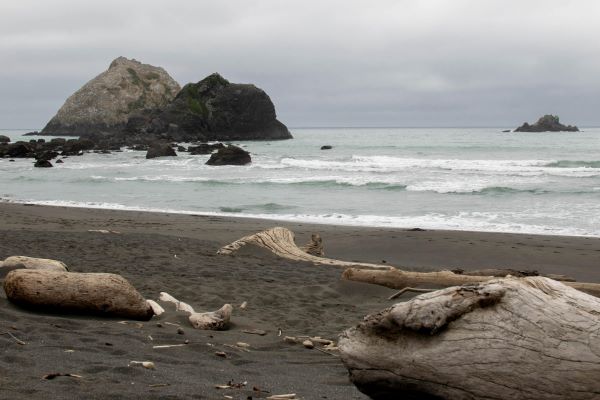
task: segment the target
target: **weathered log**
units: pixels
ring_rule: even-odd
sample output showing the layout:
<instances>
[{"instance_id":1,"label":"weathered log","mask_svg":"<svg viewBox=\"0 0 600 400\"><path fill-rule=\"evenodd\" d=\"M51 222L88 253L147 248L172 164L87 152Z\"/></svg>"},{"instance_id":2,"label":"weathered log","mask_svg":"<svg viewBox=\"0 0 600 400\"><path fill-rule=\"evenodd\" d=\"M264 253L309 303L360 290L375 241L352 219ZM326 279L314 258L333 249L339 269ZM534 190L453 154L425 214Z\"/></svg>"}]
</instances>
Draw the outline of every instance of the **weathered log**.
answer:
<instances>
[{"instance_id":1,"label":"weathered log","mask_svg":"<svg viewBox=\"0 0 600 400\"><path fill-rule=\"evenodd\" d=\"M487 399L597 399L600 394L600 299L573 289L559 282L543 277L499 278L470 286L452 287L420 295L405 303L399 303L383 311L365 318L364 322L342 334L339 344L342 359L349 371L351 379L359 389L376 400L401 399L447 399L464 400Z\"/></svg>"},{"instance_id":2,"label":"weathered log","mask_svg":"<svg viewBox=\"0 0 600 400\"><path fill-rule=\"evenodd\" d=\"M542 276L561 281L568 281L573 282L576 280L571 277L559 274L541 274L535 270L519 270L511 269L489 268L491 269L470 270L456 269L452 269L451 272L458 274L466 275L487 276L501 277L505 277L509 275L514 277L537 276Z\"/></svg>"},{"instance_id":3,"label":"weathered log","mask_svg":"<svg viewBox=\"0 0 600 400\"><path fill-rule=\"evenodd\" d=\"M311 235L310 242L300 248L304 252L314 256L323 257L324 255L322 240L321 236L317 232Z\"/></svg>"},{"instance_id":4,"label":"weathered log","mask_svg":"<svg viewBox=\"0 0 600 400\"><path fill-rule=\"evenodd\" d=\"M173 303L176 307L176 310L185 312L189 314L188 319L195 329L206 330L225 330L229 328L230 321L233 308L230 304L226 304L218 310L210 312L197 313L189 304L182 302L165 292L161 292L159 297L160 301Z\"/></svg>"},{"instance_id":5,"label":"weathered log","mask_svg":"<svg viewBox=\"0 0 600 400\"><path fill-rule=\"evenodd\" d=\"M58 313L74 313L89 314L141 320L149 320L154 314L152 308L135 288L124 278L116 274L100 273L80 273L43 270L18 269L10 272L4 282L4 289L9 300L15 304L35 310L40 310Z\"/></svg>"},{"instance_id":6,"label":"weathered log","mask_svg":"<svg viewBox=\"0 0 600 400\"><path fill-rule=\"evenodd\" d=\"M280 257L297 261L305 261L314 263L339 267L349 267L373 269L390 269L390 266L367 263L351 262L343 261L321 257L306 253L295 244L293 232L286 228L276 227L255 234L244 237L229 244L221 248L217 254L226 255L233 254L242 247L249 244L255 245L269 250Z\"/></svg>"},{"instance_id":7,"label":"weathered log","mask_svg":"<svg viewBox=\"0 0 600 400\"><path fill-rule=\"evenodd\" d=\"M12 256L5 259L2 264L2 268L6 268L17 269L21 268L30 269L50 270L63 271L68 271L68 268L66 264L60 261L50 259L40 258L36 258L24 256Z\"/></svg>"},{"instance_id":8,"label":"weathered log","mask_svg":"<svg viewBox=\"0 0 600 400\"><path fill-rule=\"evenodd\" d=\"M369 270L354 268L347 268L342 275L343 279L381 285L394 289L402 289L406 287L446 287L458 285L478 283L494 279L496 278L492 276L465 275L457 274L450 271L424 272L420 272L404 271L393 268L385 271ZM596 283L576 282L565 282L563 284L600 298L600 284Z\"/></svg>"}]
</instances>

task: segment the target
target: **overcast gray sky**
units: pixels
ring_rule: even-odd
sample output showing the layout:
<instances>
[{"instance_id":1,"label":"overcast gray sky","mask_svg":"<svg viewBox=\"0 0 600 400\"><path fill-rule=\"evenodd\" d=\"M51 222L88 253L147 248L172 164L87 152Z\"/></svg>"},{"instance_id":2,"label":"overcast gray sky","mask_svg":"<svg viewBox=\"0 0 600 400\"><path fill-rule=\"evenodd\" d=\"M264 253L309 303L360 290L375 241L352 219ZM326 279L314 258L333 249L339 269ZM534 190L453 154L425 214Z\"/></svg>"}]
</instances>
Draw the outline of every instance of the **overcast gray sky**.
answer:
<instances>
[{"instance_id":1,"label":"overcast gray sky","mask_svg":"<svg viewBox=\"0 0 600 400\"><path fill-rule=\"evenodd\" d=\"M321 0L159 1L3 0L0 4L0 128L42 128L70 94L108 67L111 60L121 55L165 68L182 85L217 71L233 82L255 83L272 97L280 120L291 126L514 126L545 113L559 114L564 122L590 126L600 126L600 1L538 0L411 0L331 1Z\"/></svg>"}]
</instances>

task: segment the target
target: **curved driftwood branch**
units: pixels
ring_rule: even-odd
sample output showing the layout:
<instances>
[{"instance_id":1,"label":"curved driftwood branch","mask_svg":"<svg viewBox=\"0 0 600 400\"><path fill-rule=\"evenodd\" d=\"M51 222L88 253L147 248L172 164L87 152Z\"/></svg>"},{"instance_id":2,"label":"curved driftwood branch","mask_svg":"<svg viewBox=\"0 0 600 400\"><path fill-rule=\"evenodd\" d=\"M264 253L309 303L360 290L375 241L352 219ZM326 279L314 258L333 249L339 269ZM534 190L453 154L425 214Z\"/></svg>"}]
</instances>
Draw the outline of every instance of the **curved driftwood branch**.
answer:
<instances>
[{"instance_id":1,"label":"curved driftwood branch","mask_svg":"<svg viewBox=\"0 0 600 400\"><path fill-rule=\"evenodd\" d=\"M195 329L206 330L225 330L229 328L229 326L233 308L230 304L226 304L218 310L210 312L197 313L189 304L182 302L165 292L161 292L159 298L160 301L173 303L176 307L176 310L185 312L189 314L188 318L190 322Z\"/></svg>"},{"instance_id":2,"label":"curved driftwood branch","mask_svg":"<svg viewBox=\"0 0 600 400\"><path fill-rule=\"evenodd\" d=\"M502 278L468 286L452 287L421 295L407 302L397 304L379 313L369 316L358 326L344 332L339 342L341 357L349 371L352 380L360 390L377 400L397 398L408 399L451 399L464 400L487 399L597 399L600 388L600 300L551 279L540 277Z\"/></svg>"},{"instance_id":3,"label":"curved driftwood branch","mask_svg":"<svg viewBox=\"0 0 600 400\"><path fill-rule=\"evenodd\" d=\"M242 247L249 244L252 244L269 250L280 257L297 261L305 261L314 263L339 267L349 267L373 269L389 269L393 267L385 265L366 263L350 262L320 257L305 252L296 245L294 239L294 233L286 228L276 227L255 234L244 237L229 244L221 248L217 254L226 255L233 254ZM312 246L308 245L306 247L312 250Z\"/></svg>"},{"instance_id":4,"label":"curved driftwood branch","mask_svg":"<svg viewBox=\"0 0 600 400\"><path fill-rule=\"evenodd\" d=\"M406 287L432 287L444 287L468 284L473 284L495 279L495 276L487 276L456 274L450 271L426 272L418 272L404 271L393 268L385 271L367 270L356 268L347 268L342 275L343 279L381 285L394 289L402 289ZM596 283L574 282L565 282L563 284L600 298L600 284Z\"/></svg>"},{"instance_id":5,"label":"curved driftwood branch","mask_svg":"<svg viewBox=\"0 0 600 400\"><path fill-rule=\"evenodd\" d=\"M100 315L145 320L149 320L154 314L153 309L133 286L125 279L119 275L106 273L79 273L48 270L18 269L8 273L4 282L4 287L8 300L18 305L37 310L56 312L79 313Z\"/></svg>"}]
</instances>

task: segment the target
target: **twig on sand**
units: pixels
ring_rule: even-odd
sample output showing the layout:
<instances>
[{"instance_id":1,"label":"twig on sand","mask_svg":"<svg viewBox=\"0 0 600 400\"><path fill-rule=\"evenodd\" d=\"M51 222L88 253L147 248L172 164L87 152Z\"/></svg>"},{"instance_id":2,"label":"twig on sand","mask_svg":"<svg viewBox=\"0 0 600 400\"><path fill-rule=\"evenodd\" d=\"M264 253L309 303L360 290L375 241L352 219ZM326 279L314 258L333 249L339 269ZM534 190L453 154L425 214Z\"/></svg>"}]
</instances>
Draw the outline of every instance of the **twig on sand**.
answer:
<instances>
[{"instance_id":1,"label":"twig on sand","mask_svg":"<svg viewBox=\"0 0 600 400\"><path fill-rule=\"evenodd\" d=\"M78 378L79 379L84 378L80 375L68 373L51 373L43 376L42 379L47 380L51 380L57 377L63 376L66 377Z\"/></svg>"},{"instance_id":2,"label":"twig on sand","mask_svg":"<svg viewBox=\"0 0 600 400\"><path fill-rule=\"evenodd\" d=\"M7 332L4 332L0 333L2 335L7 335L11 337L17 344L21 345L25 345L27 344L23 341L14 336L11 332L5 331Z\"/></svg>"},{"instance_id":3,"label":"twig on sand","mask_svg":"<svg viewBox=\"0 0 600 400\"><path fill-rule=\"evenodd\" d=\"M437 289L414 288L411 287L405 287L399 291L389 297L388 296L388 300L392 300L400 296L406 292L410 292L425 293L431 292L437 290Z\"/></svg>"},{"instance_id":4,"label":"twig on sand","mask_svg":"<svg viewBox=\"0 0 600 400\"><path fill-rule=\"evenodd\" d=\"M170 347L182 347L188 345L184 343L185 344L181 344L163 345L157 345L153 346L153 349L172 348Z\"/></svg>"}]
</instances>

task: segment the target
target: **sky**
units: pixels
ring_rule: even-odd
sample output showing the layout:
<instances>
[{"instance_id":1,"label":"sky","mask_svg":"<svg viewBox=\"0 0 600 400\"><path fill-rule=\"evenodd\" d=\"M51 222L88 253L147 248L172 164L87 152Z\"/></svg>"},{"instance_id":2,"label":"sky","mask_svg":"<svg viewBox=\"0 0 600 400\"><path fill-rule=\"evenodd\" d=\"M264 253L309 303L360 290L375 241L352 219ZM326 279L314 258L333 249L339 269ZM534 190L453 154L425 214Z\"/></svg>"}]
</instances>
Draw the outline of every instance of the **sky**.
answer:
<instances>
[{"instance_id":1,"label":"sky","mask_svg":"<svg viewBox=\"0 0 600 400\"><path fill-rule=\"evenodd\" d=\"M341 0L238 0L103 1L87 0L3 0L0 4L0 128L41 129L67 97L92 78L107 69L113 59L121 55L164 68L181 84L198 81L216 71L232 82L253 83L266 91L274 102L279 119L290 127L365 126L479 126L514 127L548 113L558 114L564 123L600 127L600 0L500 0Z\"/></svg>"}]
</instances>

